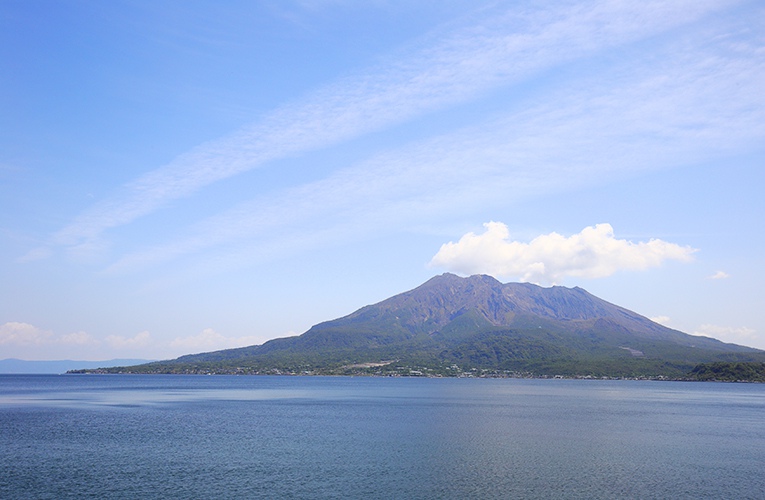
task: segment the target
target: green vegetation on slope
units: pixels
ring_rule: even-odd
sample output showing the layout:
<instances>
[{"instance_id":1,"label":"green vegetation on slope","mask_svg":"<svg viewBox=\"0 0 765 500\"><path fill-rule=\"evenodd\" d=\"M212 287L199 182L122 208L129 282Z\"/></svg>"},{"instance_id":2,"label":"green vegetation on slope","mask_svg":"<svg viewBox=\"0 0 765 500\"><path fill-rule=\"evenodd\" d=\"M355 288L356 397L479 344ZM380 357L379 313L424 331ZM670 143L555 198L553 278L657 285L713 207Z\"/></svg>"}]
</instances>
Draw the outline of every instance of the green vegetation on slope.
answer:
<instances>
[{"instance_id":1,"label":"green vegetation on slope","mask_svg":"<svg viewBox=\"0 0 765 500\"><path fill-rule=\"evenodd\" d=\"M419 335L402 344L387 345L371 342L366 347L348 346L344 341L338 345L302 350L298 344L260 353L256 351L242 357L230 357L212 353L129 367L121 367L97 370L102 373L205 374L286 374L403 376L414 375L437 376L493 376L661 378L704 380L749 380L739 372L735 375L724 379L719 367L713 376L689 373L697 366L765 365L765 354L718 353L673 345L664 346L672 355L667 357L639 355L639 348L658 353L662 351L662 343L657 341L645 345L637 344L630 350L611 343L597 336L567 334L540 329L528 330L495 329L482 330L471 335L461 335L449 342ZM742 363L753 358L761 359L762 363ZM337 338L337 332L329 338Z\"/></svg>"},{"instance_id":2,"label":"green vegetation on slope","mask_svg":"<svg viewBox=\"0 0 765 500\"><path fill-rule=\"evenodd\" d=\"M543 288L532 284L501 283L488 276L459 277L445 273L432 279L415 289L362 308L348 316L316 325L300 336L272 340L262 345L184 356L175 360L99 371L114 373L221 373L244 374L280 373L301 374L436 375L535 376L684 378L699 363L765 362L765 351L723 343L714 339L689 335L665 327L635 313L602 300L579 288L570 289L563 287Z\"/></svg>"},{"instance_id":3,"label":"green vegetation on slope","mask_svg":"<svg viewBox=\"0 0 765 500\"><path fill-rule=\"evenodd\" d=\"M737 382L741 381L754 382L765 382L765 363L761 362L716 362L710 363L700 364L693 368L689 374L687 379L702 381L716 381Z\"/></svg>"}]
</instances>

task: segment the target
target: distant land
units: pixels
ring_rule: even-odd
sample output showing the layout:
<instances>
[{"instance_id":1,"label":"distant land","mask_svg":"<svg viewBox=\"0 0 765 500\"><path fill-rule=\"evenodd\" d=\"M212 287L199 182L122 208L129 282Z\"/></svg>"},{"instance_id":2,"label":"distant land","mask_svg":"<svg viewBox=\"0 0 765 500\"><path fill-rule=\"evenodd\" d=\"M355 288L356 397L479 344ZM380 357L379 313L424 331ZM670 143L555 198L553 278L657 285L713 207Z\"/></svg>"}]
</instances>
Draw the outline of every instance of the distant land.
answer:
<instances>
[{"instance_id":1,"label":"distant land","mask_svg":"<svg viewBox=\"0 0 765 500\"><path fill-rule=\"evenodd\" d=\"M480 376L693 379L692 369L699 377L711 373L699 367L709 363L765 363L765 351L723 342L709 337L693 336L658 324L641 315L598 298L583 289L558 286L547 288L527 283L502 283L489 276L477 275L465 278L447 273L435 277L414 289L362 308L347 316L315 325L302 335L271 340L261 345L183 356L172 360L94 370L83 369L78 372L122 373L303 374L406 376ZM747 373L746 369L730 373Z\"/></svg>"},{"instance_id":2,"label":"distant land","mask_svg":"<svg viewBox=\"0 0 765 500\"><path fill-rule=\"evenodd\" d=\"M143 364L152 361L143 359L115 359L103 361L88 361L66 360L42 361L29 361L10 358L0 360L0 374L63 374L70 370L79 369L87 369L104 368L129 365Z\"/></svg>"}]
</instances>

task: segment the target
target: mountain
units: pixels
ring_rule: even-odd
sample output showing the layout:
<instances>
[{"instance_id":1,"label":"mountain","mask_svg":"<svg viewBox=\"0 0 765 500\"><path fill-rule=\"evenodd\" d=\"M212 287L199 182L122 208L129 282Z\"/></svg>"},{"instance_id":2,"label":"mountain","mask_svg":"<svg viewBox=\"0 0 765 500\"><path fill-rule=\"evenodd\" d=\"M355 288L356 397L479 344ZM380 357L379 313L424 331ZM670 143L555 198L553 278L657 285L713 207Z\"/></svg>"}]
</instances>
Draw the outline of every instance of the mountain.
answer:
<instances>
[{"instance_id":1,"label":"mountain","mask_svg":"<svg viewBox=\"0 0 765 500\"><path fill-rule=\"evenodd\" d=\"M333 373L432 374L449 375L469 373L502 374L621 376L681 376L699 363L765 361L765 351L721 342L707 337L692 336L656 323L638 314L600 299L582 289L557 286L546 288L527 283L502 283L489 276L477 275L466 278L447 273L433 278L415 289L362 308L347 316L315 325L302 335L272 340L261 345L186 356L172 360L110 371L169 373Z\"/></svg>"}]
</instances>

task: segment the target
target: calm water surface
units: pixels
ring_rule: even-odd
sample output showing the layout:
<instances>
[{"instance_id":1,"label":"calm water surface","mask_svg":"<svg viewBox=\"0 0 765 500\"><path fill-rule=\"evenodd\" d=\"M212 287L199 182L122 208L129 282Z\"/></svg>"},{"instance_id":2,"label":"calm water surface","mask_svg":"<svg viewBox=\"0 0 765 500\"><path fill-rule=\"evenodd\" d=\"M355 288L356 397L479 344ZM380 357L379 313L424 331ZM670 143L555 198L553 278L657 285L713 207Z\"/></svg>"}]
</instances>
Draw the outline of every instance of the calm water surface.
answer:
<instances>
[{"instance_id":1,"label":"calm water surface","mask_svg":"<svg viewBox=\"0 0 765 500\"><path fill-rule=\"evenodd\" d=\"M356 378L311 377L141 376L54 376L0 375L0 498L322 498L700 498L765 498L765 385L619 381Z\"/></svg>"}]
</instances>

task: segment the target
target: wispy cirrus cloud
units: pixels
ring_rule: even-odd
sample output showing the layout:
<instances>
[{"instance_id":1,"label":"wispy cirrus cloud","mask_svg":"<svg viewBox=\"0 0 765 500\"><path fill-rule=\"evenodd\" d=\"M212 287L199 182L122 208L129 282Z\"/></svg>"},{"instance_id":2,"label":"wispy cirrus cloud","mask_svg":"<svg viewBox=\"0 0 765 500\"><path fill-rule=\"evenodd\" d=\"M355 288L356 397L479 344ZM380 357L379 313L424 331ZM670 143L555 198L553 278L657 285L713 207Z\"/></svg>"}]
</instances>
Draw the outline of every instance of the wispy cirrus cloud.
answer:
<instances>
[{"instance_id":1,"label":"wispy cirrus cloud","mask_svg":"<svg viewBox=\"0 0 765 500\"><path fill-rule=\"evenodd\" d=\"M634 3L606 0L587 4L567 3L517 14L496 9L477 13L468 24L435 33L372 68L341 79L291 104L279 108L258 121L226 137L211 141L181 155L164 167L151 171L121 188L115 195L95 205L53 235L50 245L73 249L97 247L103 231L129 223L164 206L172 200L191 195L206 185L261 166L273 160L325 147L403 122L432 111L469 100L497 87L519 82L550 67L615 46L654 35L672 27L688 23L731 4L721 0ZM36 249L29 254L28 259L45 257L46 252Z\"/></svg>"},{"instance_id":2,"label":"wispy cirrus cloud","mask_svg":"<svg viewBox=\"0 0 765 500\"><path fill-rule=\"evenodd\" d=\"M127 271L194 254L216 246L238 245L279 248L274 254L290 248L308 248L309 244L294 245L295 238L320 242L333 238L355 238L392 228L425 224L452 214L511 203L526 197L597 183L614 176L687 164L752 147L765 135L765 97L758 90L760 82L765 81L765 60L755 46L737 46L735 50L724 44L710 56L701 59L693 48L698 40L684 39L642 59L633 59L610 68L607 75L597 74L570 81L532 101L521 111L499 112L483 123L384 153L354 166L337 171L320 180L284 189L245 203L204 220L189 229L186 237L124 255L109 270Z\"/></svg>"},{"instance_id":3,"label":"wispy cirrus cloud","mask_svg":"<svg viewBox=\"0 0 765 500\"><path fill-rule=\"evenodd\" d=\"M723 271L718 271L713 274L709 276L708 275L708 279L719 280L726 279L730 277L731 276L727 273Z\"/></svg>"}]
</instances>

